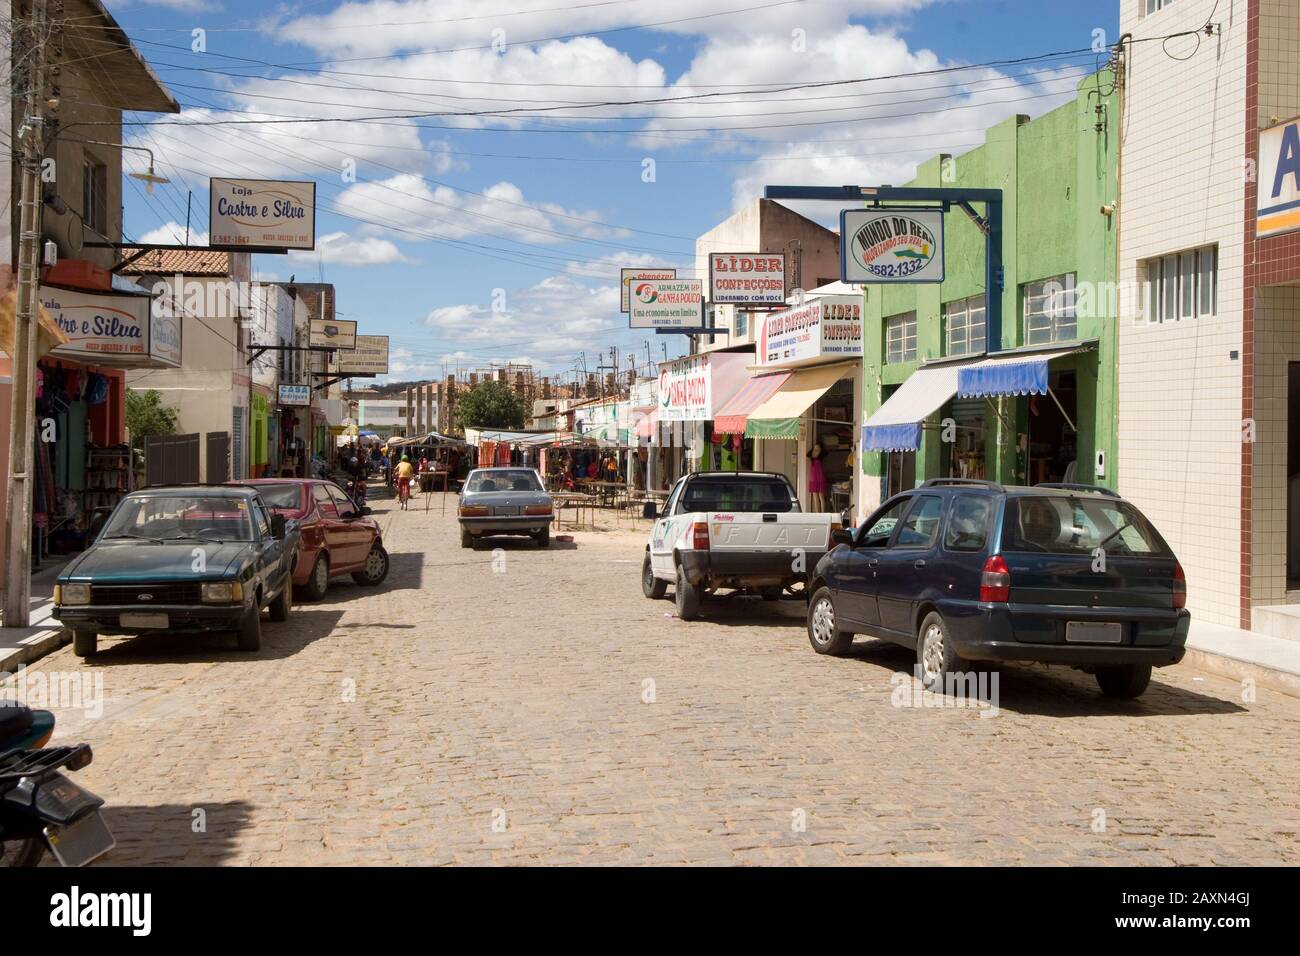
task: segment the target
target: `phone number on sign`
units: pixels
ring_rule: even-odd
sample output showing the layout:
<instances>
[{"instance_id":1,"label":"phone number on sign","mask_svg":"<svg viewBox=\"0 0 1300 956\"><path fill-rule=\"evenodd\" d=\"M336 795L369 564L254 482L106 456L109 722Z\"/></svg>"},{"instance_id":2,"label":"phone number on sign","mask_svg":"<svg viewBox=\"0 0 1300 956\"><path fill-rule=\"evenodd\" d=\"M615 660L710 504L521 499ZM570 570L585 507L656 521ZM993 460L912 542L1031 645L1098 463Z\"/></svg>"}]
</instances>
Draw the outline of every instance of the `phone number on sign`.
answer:
<instances>
[{"instance_id":1,"label":"phone number on sign","mask_svg":"<svg viewBox=\"0 0 1300 956\"><path fill-rule=\"evenodd\" d=\"M908 276L918 272L928 265L928 261L910 260L904 262L879 265L868 265L867 269L873 275L883 278L899 278Z\"/></svg>"}]
</instances>

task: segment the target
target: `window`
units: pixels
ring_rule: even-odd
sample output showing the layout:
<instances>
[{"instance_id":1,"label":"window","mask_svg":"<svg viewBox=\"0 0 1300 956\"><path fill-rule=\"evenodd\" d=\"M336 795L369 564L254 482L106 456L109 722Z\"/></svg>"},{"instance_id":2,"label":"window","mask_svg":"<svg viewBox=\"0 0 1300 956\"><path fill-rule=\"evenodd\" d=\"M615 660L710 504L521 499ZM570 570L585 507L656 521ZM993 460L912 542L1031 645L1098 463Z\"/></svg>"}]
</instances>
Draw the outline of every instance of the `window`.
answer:
<instances>
[{"instance_id":1,"label":"window","mask_svg":"<svg viewBox=\"0 0 1300 956\"><path fill-rule=\"evenodd\" d=\"M1028 284L1024 288L1025 341L1030 345L1067 341L1077 338L1075 274L1067 274Z\"/></svg>"},{"instance_id":2,"label":"window","mask_svg":"<svg viewBox=\"0 0 1300 956\"><path fill-rule=\"evenodd\" d=\"M914 498L908 497L900 500L877 513L869 522L865 523L857 546L867 548L882 548L887 545L899 520Z\"/></svg>"},{"instance_id":3,"label":"window","mask_svg":"<svg viewBox=\"0 0 1300 956\"><path fill-rule=\"evenodd\" d=\"M969 495L960 495L955 498L948 521L944 544L946 550L965 552L978 552L983 549L987 540L989 521L993 500L985 496Z\"/></svg>"},{"instance_id":4,"label":"window","mask_svg":"<svg viewBox=\"0 0 1300 956\"><path fill-rule=\"evenodd\" d=\"M1217 246L1207 246L1147 260L1143 263L1145 274L1145 316L1148 323L1162 323L1213 315L1217 306Z\"/></svg>"},{"instance_id":5,"label":"window","mask_svg":"<svg viewBox=\"0 0 1300 956\"><path fill-rule=\"evenodd\" d=\"M985 297L980 295L949 303L944 306L944 317L946 341L946 355L955 356L977 353L985 351L986 326Z\"/></svg>"},{"instance_id":6,"label":"window","mask_svg":"<svg viewBox=\"0 0 1300 956\"><path fill-rule=\"evenodd\" d=\"M346 517L356 511L356 506L341 489L331 484L328 488L340 517Z\"/></svg>"},{"instance_id":7,"label":"window","mask_svg":"<svg viewBox=\"0 0 1300 956\"><path fill-rule=\"evenodd\" d=\"M1169 555L1168 547L1137 509L1129 503L1107 498L1033 495L1007 501L1003 538L1008 551L1090 555L1099 547L1112 555Z\"/></svg>"},{"instance_id":8,"label":"window","mask_svg":"<svg viewBox=\"0 0 1300 956\"><path fill-rule=\"evenodd\" d=\"M253 512L255 521L260 531L261 537L266 539L272 536L269 518L261 503L255 501L253 504Z\"/></svg>"},{"instance_id":9,"label":"window","mask_svg":"<svg viewBox=\"0 0 1300 956\"><path fill-rule=\"evenodd\" d=\"M103 532L105 538L140 538L158 540L177 540L248 541L252 539L247 499L231 497L184 495L148 494L125 498L111 516Z\"/></svg>"},{"instance_id":10,"label":"window","mask_svg":"<svg viewBox=\"0 0 1300 956\"><path fill-rule=\"evenodd\" d=\"M82 169L83 180L82 215L84 225L93 231L103 235L107 234L107 167L88 156L83 156Z\"/></svg>"},{"instance_id":11,"label":"window","mask_svg":"<svg viewBox=\"0 0 1300 956\"><path fill-rule=\"evenodd\" d=\"M735 324L736 336L739 338L747 336L748 327L748 313L740 312L736 314Z\"/></svg>"},{"instance_id":12,"label":"window","mask_svg":"<svg viewBox=\"0 0 1300 956\"><path fill-rule=\"evenodd\" d=\"M886 336L886 363L893 364L909 362L917 360L917 313L914 311L885 318Z\"/></svg>"},{"instance_id":13,"label":"window","mask_svg":"<svg viewBox=\"0 0 1300 956\"><path fill-rule=\"evenodd\" d=\"M943 499L934 495L924 495L916 499L916 503L905 519L894 544L898 548L926 548L932 546L936 540L942 508Z\"/></svg>"},{"instance_id":14,"label":"window","mask_svg":"<svg viewBox=\"0 0 1300 956\"><path fill-rule=\"evenodd\" d=\"M1145 0L1145 14L1149 15L1159 11L1171 5L1175 0Z\"/></svg>"},{"instance_id":15,"label":"window","mask_svg":"<svg viewBox=\"0 0 1300 956\"><path fill-rule=\"evenodd\" d=\"M683 512L707 512L716 511L750 513L758 512L789 513L797 510L792 498L792 490L784 478L730 478L705 477L689 479L683 495Z\"/></svg>"},{"instance_id":16,"label":"window","mask_svg":"<svg viewBox=\"0 0 1300 956\"><path fill-rule=\"evenodd\" d=\"M325 485L316 484L312 486L313 494L319 509L323 516L331 518L338 518L338 512Z\"/></svg>"}]
</instances>

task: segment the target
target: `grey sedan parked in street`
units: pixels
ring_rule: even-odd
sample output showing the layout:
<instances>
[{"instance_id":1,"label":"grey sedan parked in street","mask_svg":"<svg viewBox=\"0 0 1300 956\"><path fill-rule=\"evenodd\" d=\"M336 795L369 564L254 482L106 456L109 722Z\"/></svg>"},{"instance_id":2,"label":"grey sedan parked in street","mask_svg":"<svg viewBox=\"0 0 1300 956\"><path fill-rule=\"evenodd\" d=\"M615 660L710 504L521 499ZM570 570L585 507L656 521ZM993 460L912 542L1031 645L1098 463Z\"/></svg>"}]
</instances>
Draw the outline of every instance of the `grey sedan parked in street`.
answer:
<instances>
[{"instance_id":1,"label":"grey sedan parked in street","mask_svg":"<svg viewBox=\"0 0 1300 956\"><path fill-rule=\"evenodd\" d=\"M460 496L458 513L461 530L461 544L463 548L472 548L476 538L493 535L524 535L532 537L540 547L548 547L550 538L550 527L554 516L552 500L536 470L527 468L498 467L475 469L469 473Z\"/></svg>"}]
</instances>

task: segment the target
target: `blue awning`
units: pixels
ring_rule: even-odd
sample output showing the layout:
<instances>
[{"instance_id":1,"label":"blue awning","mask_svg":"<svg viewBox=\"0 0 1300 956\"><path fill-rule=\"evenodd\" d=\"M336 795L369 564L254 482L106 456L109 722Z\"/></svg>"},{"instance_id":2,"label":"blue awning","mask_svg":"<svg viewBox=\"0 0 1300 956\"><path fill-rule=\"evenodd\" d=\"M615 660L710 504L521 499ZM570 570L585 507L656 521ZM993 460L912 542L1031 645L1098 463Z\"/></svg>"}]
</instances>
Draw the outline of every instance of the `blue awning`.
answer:
<instances>
[{"instance_id":1,"label":"blue awning","mask_svg":"<svg viewBox=\"0 0 1300 956\"><path fill-rule=\"evenodd\" d=\"M1048 390L1048 365L1052 360L1075 353L1079 348L1035 353L1018 353L989 358L959 369L956 394L959 398L970 398L1046 394Z\"/></svg>"},{"instance_id":2,"label":"blue awning","mask_svg":"<svg viewBox=\"0 0 1300 956\"><path fill-rule=\"evenodd\" d=\"M922 422L872 426L864 426L862 445L864 451L892 452L897 451L915 451L919 449L922 435Z\"/></svg>"},{"instance_id":3,"label":"blue awning","mask_svg":"<svg viewBox=\"0 0 1300 956\"><path fill-rule=\"evenodd\" d=\"M871 415L863 426L862 447L864 451L914 451L920 448L923 421L950 400L956 392L958 373L963 364L949 364L919 368Z\"/></svg>"}]
</instances>

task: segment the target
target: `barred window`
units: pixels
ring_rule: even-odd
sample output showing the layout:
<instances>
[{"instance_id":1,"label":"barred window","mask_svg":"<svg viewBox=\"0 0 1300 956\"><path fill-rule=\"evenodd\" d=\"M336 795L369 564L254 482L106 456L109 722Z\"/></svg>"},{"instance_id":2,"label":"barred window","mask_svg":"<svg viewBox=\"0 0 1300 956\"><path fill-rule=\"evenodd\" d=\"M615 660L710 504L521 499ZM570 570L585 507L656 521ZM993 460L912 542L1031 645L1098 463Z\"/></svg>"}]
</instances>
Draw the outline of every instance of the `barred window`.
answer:
<instances>
[{"instance_id":1,"label":"barred window","mask_svg":"<svg viewBox=\"0 0 1300 956\"><path fill-rule=\"evenodd\" d=\"M944 317L946 341L946 355L953 356L972 354L984 351L986 347L986 304L983 294L948 303L944 307Z\"/></svg>"},{"instance_id":2,"label":"barred window","mask_svg":"<svg viewBox=\"0 0 1300 956\"><path fill-rule=\"evenodd\" d=\"M1077 327L1075 275L1071 273L1028 284L1024 288L1025 342L1030 345L1068 341L1077 337Z\"/></svg>"},{"instance_id":3,"label":"barred window","mask_svg":"<svg viewBox=\"0 0 1300 956\"><path fill-rule=\"evenodd\" d=\"M1161 323L1213 315L1217 307L1217 246L1206 246L1144 261L1145 293L1145 318L1148 323Z\"/></svg>"},{"instance_id":4,"label":"barred window","mask_svg":"<svg viewBox=\"0 0 1300 956\"><path fill-rule=\"evenodd\" d=\"M915 361L917 357L917 313L914 311L885 318L886 342L886 364L895 364Z\"/></svg>"}]
</instances>

